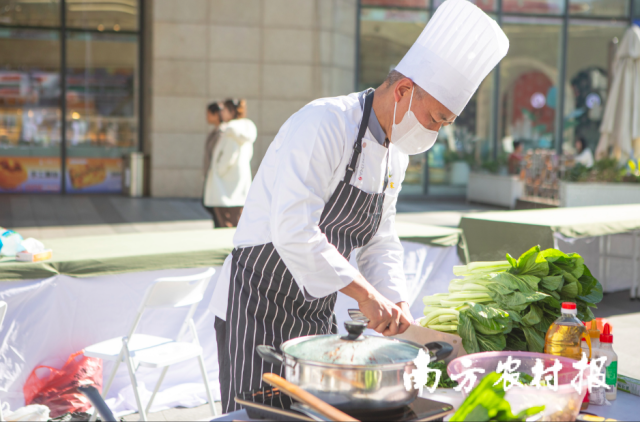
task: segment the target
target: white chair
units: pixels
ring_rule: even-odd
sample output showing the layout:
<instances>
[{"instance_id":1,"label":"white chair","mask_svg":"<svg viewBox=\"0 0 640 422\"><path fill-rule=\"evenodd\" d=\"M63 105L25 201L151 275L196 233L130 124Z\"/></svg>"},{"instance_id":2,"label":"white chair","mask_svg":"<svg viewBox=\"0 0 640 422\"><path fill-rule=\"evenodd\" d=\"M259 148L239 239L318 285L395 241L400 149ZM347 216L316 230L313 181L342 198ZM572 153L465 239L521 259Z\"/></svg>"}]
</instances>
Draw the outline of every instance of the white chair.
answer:
<instances>
[{"instance_id":1,"label":"white chair","mask_svg":"<svg viewBox=\"0 0 640 422\"><path fill-rule=\"evenodd\" d=\"M215 270L211 268L205 272L191 276L162 278L155 280L147 290L133 323L126 337L118 337L89 346L84 351L85 356L115 361L113 370L103 390L102 397L106 397L121 362L126 362L141 419L145 420L155 397L170 365L194 358L198 359L209 402L213 415L217 415L204 364L202 347L200 346L193 318L194 313ZM176 338L174 339L134 333L146 308L174 308L191 306ZM164 368L145 409L142 404L135 372L139 366L154 368ZM192 342L180 341L188 329L194 338ZM94 411L91 421L96 419L98 413Z\"/></svg>"},{"instance_id":2,"label":"white chair","mask_svg":"<svg viewBox=\"0 0 640 422\"><path fill-rule=\"evenodd\" d=\"M6 313L7 307L7 303L3 301L0 301L0 329L2 328L2 324ZM2 408L3 404L0 400L0 422L4 420Z\"/></svg>"}]
</instances>

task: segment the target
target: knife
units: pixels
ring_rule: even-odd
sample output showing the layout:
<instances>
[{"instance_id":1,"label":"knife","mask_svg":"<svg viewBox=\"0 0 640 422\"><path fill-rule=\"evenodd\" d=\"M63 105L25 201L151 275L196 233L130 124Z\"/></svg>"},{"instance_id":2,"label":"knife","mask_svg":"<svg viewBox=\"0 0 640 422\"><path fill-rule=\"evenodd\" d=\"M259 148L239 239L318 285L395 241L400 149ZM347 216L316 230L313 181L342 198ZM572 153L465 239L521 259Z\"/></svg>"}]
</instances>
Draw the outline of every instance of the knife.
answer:
<instances>
[{"instance_id":1,"label":"knife","mask_svg":"<svg viewBox=\"0 0 640 422\"><path fill-rule=\"evenodd\" d=\"M356 309L348 309L349 316L350 316L352 320L359 321L369 324L369 320L360 310Z\"/></svg>"}]
</instances>

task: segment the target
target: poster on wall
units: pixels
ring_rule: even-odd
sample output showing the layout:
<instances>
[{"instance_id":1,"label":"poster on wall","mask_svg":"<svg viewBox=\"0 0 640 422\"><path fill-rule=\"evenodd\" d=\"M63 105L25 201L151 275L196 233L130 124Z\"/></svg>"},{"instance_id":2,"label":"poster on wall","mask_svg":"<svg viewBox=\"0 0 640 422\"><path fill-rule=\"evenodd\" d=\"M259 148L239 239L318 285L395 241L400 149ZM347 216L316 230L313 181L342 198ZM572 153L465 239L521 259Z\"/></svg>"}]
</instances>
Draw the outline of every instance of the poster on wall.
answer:
<instances>
[{"instance_id":1,"label":"poster on wall","mask_svg":"<svg viewBox=\"0 0 640 422\"><path fill-rule=\"evenodd\" d=\"M67 162L66 186L67 192L74 193L118 193L122 191L122 159L118 158L69 158Z\"/></svg>"},{"instance_id":2,"label":"poster on wall","mask_svg":"<svg viewBox=\"0 0 640 422\"><path fill-rule=\"evenodd\" d=\"M55 193L60 191L61 179L61 173L60 169L61 163L59 158L41 157L4 157L0 156L0 192L48 192Z\"/></svg>"}]
</instances>

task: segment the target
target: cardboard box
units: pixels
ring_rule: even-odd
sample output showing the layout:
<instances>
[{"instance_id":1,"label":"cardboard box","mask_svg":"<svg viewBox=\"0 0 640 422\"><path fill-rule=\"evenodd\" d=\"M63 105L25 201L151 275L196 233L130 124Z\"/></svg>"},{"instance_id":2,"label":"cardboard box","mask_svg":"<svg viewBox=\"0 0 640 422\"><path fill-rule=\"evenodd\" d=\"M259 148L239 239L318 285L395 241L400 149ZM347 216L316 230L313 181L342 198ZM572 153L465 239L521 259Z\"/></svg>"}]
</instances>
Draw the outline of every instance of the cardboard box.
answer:
<instances>
[{"instance_id":1,"label":"cardboard box","mask_svg":"<svg viewBox=\"0 0 640 422\"><path fill-rule=\"evenodd\" d=\"M454 350L450 356L445 361L447 364L454 359L467 354L462 345L462 339L457 335L444 333L417 325L411 325L404 333L393 337L400 339L412 341L416 343L424 345L430 342L439 341L445 342L451 344ZM415 322L420 324L420 319Z\"/></svg>"},{"instance_id":2,"label":"cardboard box","mask_svg":"<svg viewBox=\"0 0 640 422\"><path fill-rule=\"evenodd\" d=\"M640 380L635 379L633 378L618 374L617 386L618 390L623 391L640 397Z\"/></svg>"},{"instance_id":3,"label":"cardboard box","mask_svg":"<svg viewBox=\"0 0 640 422\"><path fill-rule=\"evenodd\" d=\"M30 262L38 262L47 260L52 258L52 250L50 249L45 250L45 251L37 253L21 252L17 253L16 257L17 261Z\"/></svg>"}]
</instances>

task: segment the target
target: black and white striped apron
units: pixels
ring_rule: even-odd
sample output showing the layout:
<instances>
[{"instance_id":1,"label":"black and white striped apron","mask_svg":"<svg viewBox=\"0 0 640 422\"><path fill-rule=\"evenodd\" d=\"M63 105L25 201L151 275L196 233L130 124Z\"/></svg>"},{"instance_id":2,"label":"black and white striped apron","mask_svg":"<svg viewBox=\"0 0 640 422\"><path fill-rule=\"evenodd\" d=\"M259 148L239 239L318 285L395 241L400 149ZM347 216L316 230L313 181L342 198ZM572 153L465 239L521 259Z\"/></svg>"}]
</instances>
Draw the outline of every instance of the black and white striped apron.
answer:
<instances>
[{"instance_id":1,"label":"black and white striped apron","mask_svg":"<svg viewBox=\"0 0 640 422\"><path fill-rule=\"evenodd\" d=\"M233 399L239 394L263 388L262 374L268 372L278 373L283 376L283 369L264 362L255 351L257 345L266 344L279 348L283 342L300 336L337 333L333 313L337 292L308 302L272 243L261 245L235 249L232 253L232 265L226 321L224 325L224 347L219 347L220 377L223 412L229 412L240 408ZM350 184L353 173L362 150L362 140L367 128L373 100L373 92L369 92L365 100L363 116L351 159L344 178L339 184L323 210L319 226L329 241L348 260L353 249L367 245L377 231L381 220L385 189L388 183L388 151L383 193L369 194ZM222 333L218 333L218 341L222 340ZM221 325L217 330L222 331Z\"/></svg>"}]
</instances>

